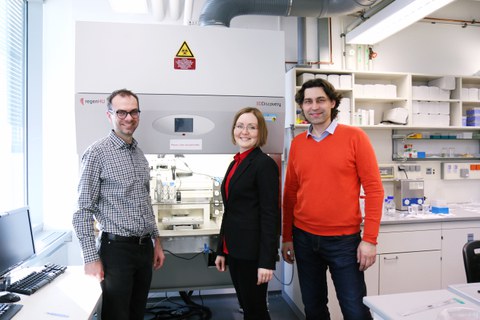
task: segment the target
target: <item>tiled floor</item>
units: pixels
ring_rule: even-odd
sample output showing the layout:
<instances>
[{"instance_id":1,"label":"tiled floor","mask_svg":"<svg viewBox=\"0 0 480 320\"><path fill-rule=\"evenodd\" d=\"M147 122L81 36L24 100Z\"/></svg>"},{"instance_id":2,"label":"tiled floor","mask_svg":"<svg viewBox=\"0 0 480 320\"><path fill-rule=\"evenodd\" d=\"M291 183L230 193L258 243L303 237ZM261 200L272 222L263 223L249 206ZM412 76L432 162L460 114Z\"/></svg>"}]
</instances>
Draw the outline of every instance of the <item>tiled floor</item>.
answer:
<instances>
[{"instance_id":1,"label":"tiled floor","mask_svg":"<svg viewBox=\"0 0 480 320\"><path fill-rule=\"evenodd\" d=\"M144 320L168 319L181 319L198 320L202 319L221 320L243 320L243 315L239 310L237 298L234 294L210 295L200 296L194 293L190 298L195 303L200 306L197 308L188 308L182 299L178 297L172 298L160 297L152 299L147 306L147 311ZM280 292L270 292L268 299L271 319L278 320L293 320L302 319L297 317L288 304L283 298Z\"/></svg>"}]
</instances>

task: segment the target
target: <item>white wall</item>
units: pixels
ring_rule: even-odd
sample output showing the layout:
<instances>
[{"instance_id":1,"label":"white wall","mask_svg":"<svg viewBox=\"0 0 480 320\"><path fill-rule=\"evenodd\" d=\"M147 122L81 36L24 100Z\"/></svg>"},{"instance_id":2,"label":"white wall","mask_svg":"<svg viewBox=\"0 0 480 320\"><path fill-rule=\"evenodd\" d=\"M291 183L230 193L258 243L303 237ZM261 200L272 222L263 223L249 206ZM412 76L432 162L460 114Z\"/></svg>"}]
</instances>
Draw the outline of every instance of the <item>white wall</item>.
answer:
<instances>
[{"instance_id":1,"label":"white wall","mask_svg":"<svg viewBox=\"0 0 480 320\"><path fill-rule=\"evenodd\" d=\"M479 25L463 28L457 24L443 24L417 23L374 46L379 56L374 62L374 69L381 71L386 70L419 73L462 75L472 75L480 70L480 29ZM457 0L445 8L440 10L441 14L437 13L439 17L452 19L471 20L477 19L480 11L480 2L474 1Z\"/></svg>"},{"instance_id":2,"label":"white wall","mask_svg":"<svg viewBox=\"0 0 480 320\"><path fill-rule=\"evenodd\" d=\"M374 61L374 70L385 71L383 70L433 74L466 75L472 75L480 70L480 27L472 27L462 28L457 25L438 25L423 23L418 23L399 33L394 37L385 40L374 47L374 50L378 53L378 57ZM479 7L477 12L480 12Z\"/></svg>"},{"instance_id":3,"label":"white wall","mask_svg":"<svg viewBox=\"0 0 480 320\"><path fill-rule=\"evenodd\" d=\"M74 69L74 28L71 1L49 0L44 3L43 36L43 125L43 176L44 180L43 187L44 200L43 211L45 228L71 228L71 219L75 204L76 184L78 165L75 146L74 99L74 79L73 75Z\"/></svg>"}]
</instances>

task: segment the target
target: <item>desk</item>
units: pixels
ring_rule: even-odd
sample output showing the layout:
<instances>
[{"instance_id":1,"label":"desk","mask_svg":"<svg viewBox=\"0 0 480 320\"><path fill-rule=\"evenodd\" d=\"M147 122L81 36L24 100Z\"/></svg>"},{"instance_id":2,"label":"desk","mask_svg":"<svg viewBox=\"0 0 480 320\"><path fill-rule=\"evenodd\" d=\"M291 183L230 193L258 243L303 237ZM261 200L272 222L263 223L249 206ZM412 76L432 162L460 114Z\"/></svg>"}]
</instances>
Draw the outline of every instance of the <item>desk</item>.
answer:
<instances>
[{"instance_id":1,"label":"desk","mask_svg":"<svg viewBox=\"0 0 480 320\"><path fill-rule=\"evenodd\" d=\"M395 320L393 319L410 320L436 320L441 311L445 309L458 307L474 309L480 311L480 305L473 302L458 295L450 290L445 289L441 290L414 292L373 296L367 296L363 298L364 305L367 305L374 314L374 319ZM425 306L439 304L448 300L452 303L428 309ZM403 314L413 312L418 311L409 315L401 315ZM418 310L425 309L422 311Z\"/></svg>"},{"instance_id":2,"label":"desk","mask_svg":"<svg viewBox=\"0 0 480 320\"><path fill-rule=\"evenodd\" d=\"M464 298L469 300L474 303L475 303L480 306L480 283L466 283L464 284L458 284L450 285L448 286L448 290Z\"/></svg>"},{"instance_id":3,"label":"desk","mask_svg":"<svg viewBox=\"0 0 480 320\"><path fill-rule=\"evenodd\" d=\"M79 320L92 319L96 309L100 301L102 291L99 282L93 277L88 276L84 274L83 266L69 266L64 273L59 276L53 281L45 286L30 296L19 294L22 298L18 303L23 305L23 308L14 316L13 320L29 320L33 319L38 320L61 320L59 319Z\"/></svg>"}]
</instances>

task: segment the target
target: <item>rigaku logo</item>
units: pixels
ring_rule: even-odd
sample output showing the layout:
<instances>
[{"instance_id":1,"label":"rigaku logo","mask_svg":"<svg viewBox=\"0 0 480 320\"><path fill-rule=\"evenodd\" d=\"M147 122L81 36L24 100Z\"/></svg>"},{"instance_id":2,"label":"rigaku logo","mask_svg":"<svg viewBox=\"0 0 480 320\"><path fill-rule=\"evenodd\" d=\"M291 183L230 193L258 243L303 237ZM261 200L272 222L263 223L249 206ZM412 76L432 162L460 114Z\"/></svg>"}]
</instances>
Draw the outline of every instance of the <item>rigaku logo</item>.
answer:
<instances>
[{"instance_id":1,"label":"rigaku logo","mask_svg":"<svg viewBox=\"0 0 480 320\"><path fill-rule=\"evenodd\" d=\"M90 99L80 98L80 103L82 106L85 105L105 104L106 100L105 98L98 98Z\"/></svg>"}]
</instances>

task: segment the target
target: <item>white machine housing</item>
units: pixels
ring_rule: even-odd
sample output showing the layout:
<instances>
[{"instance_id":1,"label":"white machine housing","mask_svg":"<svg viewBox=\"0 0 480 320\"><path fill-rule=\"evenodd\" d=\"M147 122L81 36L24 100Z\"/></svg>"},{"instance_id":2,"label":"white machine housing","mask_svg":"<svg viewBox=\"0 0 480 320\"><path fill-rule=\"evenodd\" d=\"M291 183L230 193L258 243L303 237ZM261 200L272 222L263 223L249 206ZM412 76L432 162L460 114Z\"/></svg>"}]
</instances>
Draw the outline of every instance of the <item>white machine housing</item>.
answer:
<instances>
[{"instance_id":1,"label":"white machine housing","mask_svg":"<svg viewBox=\"0 0 480 320\"><path fill-rule=\"evenodd\" d=\"M285 105L284 100L285 84L285 49L283 32L278 31L189 26L171 26L148 24L89 22L76 22L75 102L77 149L79 156L93 142L107 135L112 128L106 116L106 99L112 91L123 88L131 90L139 96L141 113L139 126L134 135L142 149L152 161L152 185L157 183L155 176L156 165L164 155L182 155L202 158L189 165L206 166L214 164L213 157L228 156L229 162L238 149L232 144L230 136L234 114L244 106L258 107L266 117L269 134L267 144L262 149L275 159L280 168L283 149ZM221 206L218 187L203 179L185 174L176 181L175 191L181 192L181 201L162 201L157 186L150 187L164 249L186 258L204 251L206 259L199 258L182 260L169 257L160 272L154 272L151 289L176 290L231 287L231 280L228 273L220 273L210 267L214 258L207 249L216 247L222 211L216 212L216 204ZM219 172L213 176L223 177L228 164L217 165ZM280 290L281 283L271 283L270 290ZM160 164L160 172L166 167ZM196 184L196 189L189 187Z\"/></svg>"}]
</instances>

